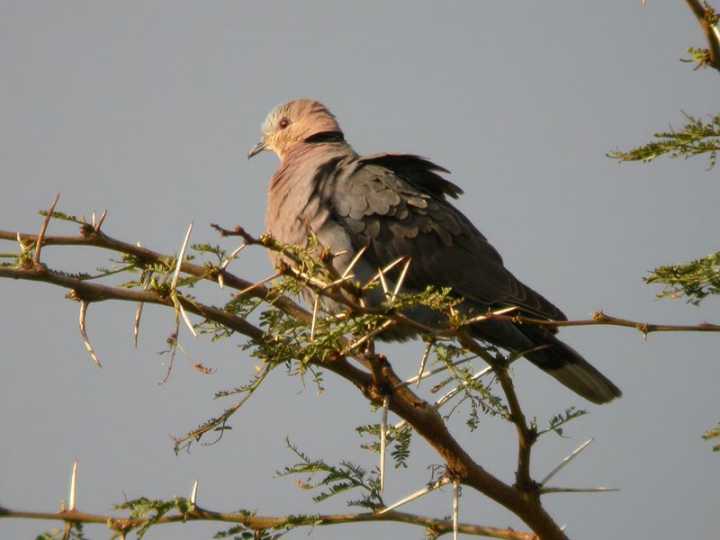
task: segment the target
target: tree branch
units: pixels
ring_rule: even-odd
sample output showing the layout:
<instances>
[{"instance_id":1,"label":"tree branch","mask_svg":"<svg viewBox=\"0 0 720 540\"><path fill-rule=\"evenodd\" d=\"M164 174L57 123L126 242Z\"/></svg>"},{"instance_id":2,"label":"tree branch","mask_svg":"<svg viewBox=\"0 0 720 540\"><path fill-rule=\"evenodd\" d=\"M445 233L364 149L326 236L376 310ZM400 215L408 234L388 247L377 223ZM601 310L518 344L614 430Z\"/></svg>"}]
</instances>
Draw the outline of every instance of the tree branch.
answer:
<instances>
[{"instance_id":1,"label":"tree branch","mask_svg":"<svg viewBox=\"0 0 720 540\"><path fill-rule=\"evenodd\" d=\"M539 500L528 500L522 492L506 484L488 472L473 460L451 434L441 416L434 407L414 394L409 388L401 386L402 381L387 362L383 363L384 388L378 388L373 382L371 374L352 365L344 357L335 357L332 361L312 360L318 365L324 367L351 382L375 403L380 403L388 388L393 389L388 397L390 409L408 422L444 459L453 476L509 509L521 519L544 540L567 540L565 534L541 506ZM152 303L174 308L172 300L152 290L140 291L108 286L84 281L40 266L28 269L0 267L0 277L41 281L74 290L77 298L90 302L114 299L127 301ZM191 312L224 325L262 344L266 335L258 328L239 317L221 310L178 296L184 308ZM152 260L168 259L160 254L117 241L110 241L100 232L88 241L82 242L75 238L70 239L78 245L94 245L89 242L99 243L98 247L130 251L143 250L143 255ZM182 270L192 274L202 271L202 277L207 276L207 269L183 262ZM312 318L311 314L302 309L305 322L310 323ZM262 288L254 288L253 293L268 295ZM235 285L245 285L244 281L236 277ZM46 245L52 244L52 237L46 237Z\"/></svg>"},{"instance_id":2,"label":"tree branch","mask_svg":"<svg viewBox=\"0 0 720 540\"><path fill-rule=\"evenodd\" d=\"M128 532L150 523L157 524L180 523L188 521L210 521L241 524L252 530L279 529L286 527L308 527L367 522L396 522L419 526L431 530L440 536L453 531L451 520L437 519L415 514L392 511L382 514L366 512L362 513L271 516L255 515L249 512L231 513L218 512L195 507L186 513L180 513L161 516L158 520L146 519L133 519L109 515L94 514L76 511L52 512L35 512L19 511L0 508L0 518L14 518L44 520L59 520L69 523L82 523L101 524L119 532ZM510 540L539 540L533 533L466 523L460 523L457 530L463 534Z\"/></svg>"}]
</instances>

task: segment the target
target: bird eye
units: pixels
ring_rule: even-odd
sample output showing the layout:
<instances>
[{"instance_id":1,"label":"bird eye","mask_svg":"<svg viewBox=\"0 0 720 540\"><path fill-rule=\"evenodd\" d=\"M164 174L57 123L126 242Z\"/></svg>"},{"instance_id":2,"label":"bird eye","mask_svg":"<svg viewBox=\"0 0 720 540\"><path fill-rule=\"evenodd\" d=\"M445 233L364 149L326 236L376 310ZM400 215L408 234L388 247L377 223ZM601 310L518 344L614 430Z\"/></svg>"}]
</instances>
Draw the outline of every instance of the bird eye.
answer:
<instances>
[{"instance_id":1,"label":"bird eye","mask_svg":"<svg viewBox=\"0 0 720 540\"><path fill-rule=\"evenodd\" d=\"M284 117L279 121L278 125L280 129L285 129L290 123L290 121L285 117Z\"/></svg>"}]
</instances>

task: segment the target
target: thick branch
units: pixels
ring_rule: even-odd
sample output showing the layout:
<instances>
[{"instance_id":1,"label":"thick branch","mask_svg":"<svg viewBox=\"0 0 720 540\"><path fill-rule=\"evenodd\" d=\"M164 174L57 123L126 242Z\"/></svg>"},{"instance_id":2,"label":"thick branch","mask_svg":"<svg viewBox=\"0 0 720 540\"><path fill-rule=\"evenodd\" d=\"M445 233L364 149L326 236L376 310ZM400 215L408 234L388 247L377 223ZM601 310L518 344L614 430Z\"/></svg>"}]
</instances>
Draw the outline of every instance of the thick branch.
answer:
<instances>
[{"instance_id":1,"label":"thick branch","mask_svg":"<svg viewBox=\"0 0 720 540\"><path fill-rule=\"evenodd\" d=\"M158 524L177 523L189 521L212 521L241 524L250 529L259 530L301 526L321 526L365 522L396 522L419 526L432 530L440 535L453 532L451 520L436 519L414 514L392 511L380 515L372 513L358 513L297 516L268 516L256 515L245 512L237 513L225 513L196 508L188 512L162 516L152 523ZM122 517L73 511L57 512L35 512L17 511L0 508L0 518L13 518L47 520L61 520L68 523L85 523L102 524L119 531L127 531L140 528L148 523L149 519L127 519ZM532 533L465 523L460 523L457 530L463 534L510 540L537 540L537 536Z\"/></svg>"}]
</instances>

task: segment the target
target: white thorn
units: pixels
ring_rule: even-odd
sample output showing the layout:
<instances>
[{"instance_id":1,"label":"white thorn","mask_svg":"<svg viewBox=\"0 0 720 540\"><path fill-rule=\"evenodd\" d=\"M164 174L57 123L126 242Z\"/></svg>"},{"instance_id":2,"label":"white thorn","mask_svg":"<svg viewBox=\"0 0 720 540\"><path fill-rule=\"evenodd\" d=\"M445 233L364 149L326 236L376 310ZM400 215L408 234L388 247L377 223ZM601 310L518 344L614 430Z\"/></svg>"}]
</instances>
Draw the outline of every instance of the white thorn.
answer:
<instances>
[{"instance_id":1,"label":"white thorn","mask_svg":"<svg viewBox=\"0 0 720 540\"><path fill-rule=\"evenodd\" d=\"M21 255L23 255L30 249L24 245L21 238L21 236L19 230L16 234L17 240L18 243L21 251Z\"/></svg>"},{"instance_id":2,"label":"white thorn","mask_svg":"<svg viewBox=\"0 0 720 540\"><path fill-rule=\"evenodd\" d=\"M432 348L433 343L432 341L427 344L422 356L420 362L418 373L416 377L417 381L417 388L423 379L423 375L426 365L428 358Z\"/></svg>"},{"instance_id":3,"label":"white thorn","mask_svg":"<svg viewBox=\"0 0 720 540\"><path fill-rule=\"evenodd\" d=\"M565 493L597 493L618 492L621 490L618 488L613 488L601 486L597 486L599 487L583 488L555 487L544 487L539 490L540 494Z\"/></svg>"},{"instance_id":4,"label":"white thorn","mask_svg":"<svg viewBox=\"0 0 720 540\"><path fill-rule=\"evenodd\" d=\"M403 268L395 286L394 290L392 294L393 301L399 292L406 277L409 267L411 263L411 258L408 258Z\"/></svg>"},{"instance_id":5,"label":"white thorn","mask_svg":"<svg viewBox=\"0 0 720 540\"><path fill-rule=\"evenodd\" d=\"M382 494L384 490L385 480L385 472L386 450L387 440L388 422L389 396L383 396L382 411L380 430L380 493Z\"/></svg>"},{"instance_id":6,"label":"white thorn","mask_svg":"<svg viewBox=\"0 0 720 540\"><path fill-rule=\"evenodd\" d=\"M196 480L195 479L192 489L189 501L192 506L196 506L197 504L198 485L198 481Z\"/></svg>"},{"instance_id":7,"label":"white thorn","mask_svg":"<svg viewBox=\"0 0 720 540\"><path fill-rule=\"evenodd\" d=\"M594 439L590 438L575 449L572 453L567 456L553 469L546 476L540 483L540 486L543 486L552 478L563 468L566 466L592 443Z\"/></svg>"},{"instance_id":8,"label":"white thorn","mask_svg":"<svg viewBox=\"0 0 720 540\"><path fill-rule=\"evenodd\" d=\"M72 469L68 501L68 506L67 510L71 512L76 510L77 502L77 479L78 461L76 460L73 464Z\"/></svg>"},{"instance_id":9,"label":"white thorn","mask_svg":"<svg viewBox=\"0 0 720 540\"><path fill-rule=\"evenodd\" d=\"M190 236L193 226L192 222L188 228L179 252L178 254L176 266L171 283L171 290L175 290L176 288L182 263Z\"/></svg>"},{"instance_id":10,"label":"white thorn","mask_svg":"<svg viewBox=\"0 0 720 540\"><path fill-rule=\"evenodd\" d=\"M187 314L180 301L176 298L176 304L185 323L188 328L193 336L197 338L197 334Z\"/></svg>"},{"instance_id":11,"label":"white thorn","mask_svg":"<svg viewBox=\"0 0 720 540\"><path fill-rule=\"evenodd\" d=\"M438 409L451 399L465 387L467 383L461 384L449 391L433 403L433 408ZM470 380L476 380L492 371L492 367L489 366L471 376ZM393 426L395 430L402 429L407 423L404 419Z\"/></svg>"},{"instance_id":12,"label":"white thorn","mask_svg":"<svg viewBox=\"0 0 720 540\"><path fill-rule=\"evenodd\" d=\"M443 477L432 484L427 485L423 488L407 496L377 512L376 515L381 515L391 511L399 507L415 500L441 487L450 481L447 477Z\"/></svg>"},{"instance_id":13,"label":"white thorn","mask_svg":"<svg viewBox=\"0 0 720 540\"><path fill-rule=\"evenodd\" d=\"M318 312L320 295L316 293L313 307L313 311L311 324L310 335L310 341L313 341L314 339L316 328L317 316Z\"/></svg>"},{"instance_id":14,"label":"white thorn","mask_svg":"<svg viewBox=\"0 0 720 540\"><path fill-rule=\"evenodd\" d=\"M220 270L225 270L229 265L239 254L239 253L247 247L247 243L243 243L237 248L226 258L222 262L220 266Z\"/></svg>"},{"instance_id":15,"label":"white thorn","mask_svg":"<svg viewBox=\"0 0 720 540\"><path fill-rule=\"evenodd\" d=\"M98 367L103 367L89 339L86 329L86 315L89 303L81 299L80 305L79 322L80 331L84 346L94 362Z\"/></svg>"},{"instance_id":16,"label":"white thorn","mask_svg":"<svg viewBox=\"0 0 720 540\"><path fill-rule=\"evenodd\" d=\"M447 365L443 365L430 371L424 371L421 375L419 373L420 379L425 379L431 376L449 369ZM396 384L394 388L406 386L418 382L418 374L402 382ZM452 368L453 367L466 363L476 358L476 356L471 356L460 360L452 364Z\"/></svg>"},{"instance_id":17,"label":"white thorn","mask_svg":"<svg viewBox=\"0 0 720 540\"><path fill-rule=\"evenodd\" d=\"M453 540L457 540L458 536L458 526L459 510L460 488L460 484L458 480L454 480L453 483L452 511L453 533Z\"/></svg>"},{"instance_id":18,"label":"white thorn","mask_svg":"<svg viewBox=\"0 0 720 540\"><path fill-rule=\"evenodd\" d=\"M387 298L389 294L389 292L388 286L383 270L379 269L379 276L382 288L384 293Z\"/></svg>"},{"instance_id":19,"label":"white thorn","mask_svg":"<svg viewBox=\"0 0 720 540\"><path fill-rule=\"evenodd\" d=\"M218 285L220 289L224 288L224 279L222 273L218 273L217 280Z\"/></svg>"},{"instance_id":20,"label":"white thorn","mask_svg":"<svg viewBox=\"0 0 720 540\"><path fill-rule=\"evenodd\" d=\"M516 311L519 309L517 306L511 306L502 308L483 315L479 315L470 319L465 322L465 324L470 324L484 321L490 319L494 316L505 315L511 312Z\"/></svg>"},{"instance_id":21,"label":"white thorn","mask_svg":"<svg viewBox=\"0 0 720 540\"><path fill-rule=\"evenodd\" d=\"M562 526L561 524L560 530L564 533L567 528L567 524L563 524Z\"/></svg>"},{"instance_id":22,"label":"white thorn","mask_svg":"<svg viewBox=\"0 0 720 540\"><path fill-rule=\"evenodd\" d=\"M361 248L356 254L351 261L341 276L341 279L347 277L350 273L353 268L357 263L367 249L367 245Z\"/></svg>"},{"instance_id":23,"label":"white thorn","mask_svg":"<svg viewBox=\"0 0 720 540\"><path fill-rule=\"evenodd\" d=\"M95 232L100 232L100 230L107 216L108 212L106 208L101 215L97 223L94 227Z\"/></svg>"},{"instance_id":24,"label":"white thorn","mask_svg":"<svg viewBox=\"0 0 720 540\"><path fill-rule=\"evenodd\" d=\"M375 282L376 280L380 279L381 274L389 272L393 268L405 260L407 259L403 256L404 257L400 257L386 266L382 269L377 272L364 286L363 284L363 289L365 289Z\"/></svg>"}]
</instances>

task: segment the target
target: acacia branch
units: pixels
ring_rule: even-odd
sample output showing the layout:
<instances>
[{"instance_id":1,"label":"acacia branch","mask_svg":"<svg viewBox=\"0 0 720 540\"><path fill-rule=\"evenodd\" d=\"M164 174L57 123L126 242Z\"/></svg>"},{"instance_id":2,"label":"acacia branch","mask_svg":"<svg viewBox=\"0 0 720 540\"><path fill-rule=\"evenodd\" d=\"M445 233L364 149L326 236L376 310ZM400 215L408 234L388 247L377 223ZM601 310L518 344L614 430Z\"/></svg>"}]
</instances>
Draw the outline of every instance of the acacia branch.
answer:
<instances>
[{"instance_id":1,"label":"acacia branch","mask_svg":"<svg viewBox=\"0 0 720 540\"><path fill-rule=\"evenodd\" d=\"M503 320L513 322L517 324L528 324L541 326L554 327L597 326L611 326L633 328L645 335L656 332L720 332L720 324L703 323L696 325L674 325L651 323L635 321L608 315L601 311L593 312L591 319L579 320L559 320L541 319L519 315L487 314L486 319Z\"/></svg>"},{"instance_id":2,"label":"acacia branch","mask_svg":"<svg viewBox=\"0 0 720 540\"><path fill-rule=\"evenodd\" d=\"M566 536L537 500L528 500L522 492L504 483L475 462L450 433L443 419L435 408L413 393L409 388L401 386L402 381L386 361L383 365L383 380L387 382L380 388L374 382L371 374L352 365L344 357L335 357L332 361L324 362L320 359L310 360L315 364L324 367L351 382L369 399L376 403L381 403L386 394L388 388L394 389L388 397L390 409L410 424L441 456L454 477L474 488L513 512L544 540L566 540ZM174 308L172 299L152 290L142 291L113 287L85 281L49 269L42 265L31 268L0 267L0 277L46 282L75 291L75 296L88 302L110 300L152 303ZM210 307L177 295L184 308L211 321L217 322L251 338L258 343L264 343L265 337L263 331L241 318L217 308ZM184 262L181 269L189 268L190 273L201 269L205 275L207 270ZM105 248L114 244L103 239L104 235L99 233L94 241L102 243ZM312 317L309 312L302 310L309 325ZM160 254L151 253L155 260L163 258ZM129 244L115 244L129 250ZM257 288L252 291L258 293L261 288Z\"/></svg>"},{"instance_id":3,"label":"acacia branch","mask_svg":"<svg viewBox=\"0 0 720 540\"><path fill-rule=\"evenodd\" d=\"M0 518L14 518L44 520L59 520L68 523L78 523L101 524L121 533L140 528L151 523L156 524L180 523L188 521L210 521L241 524L252 530L281 529L287 527L308 527L367 522L396 522L419 526L431 530L439 536L452 532L453 528L451 520L437 519L410 513L392 511L382 514L366 512L360 513L273 516L255 515L247 512L231 513L212 511L195 506L186 513L164 515L157 519L136 519L74 511L48 512L38 512L18 511L0 508ZM510 540L538 540L537 536L533 533L466 523L460 523L457 530L463 534Z\"/></svg>"}]
</instances>

